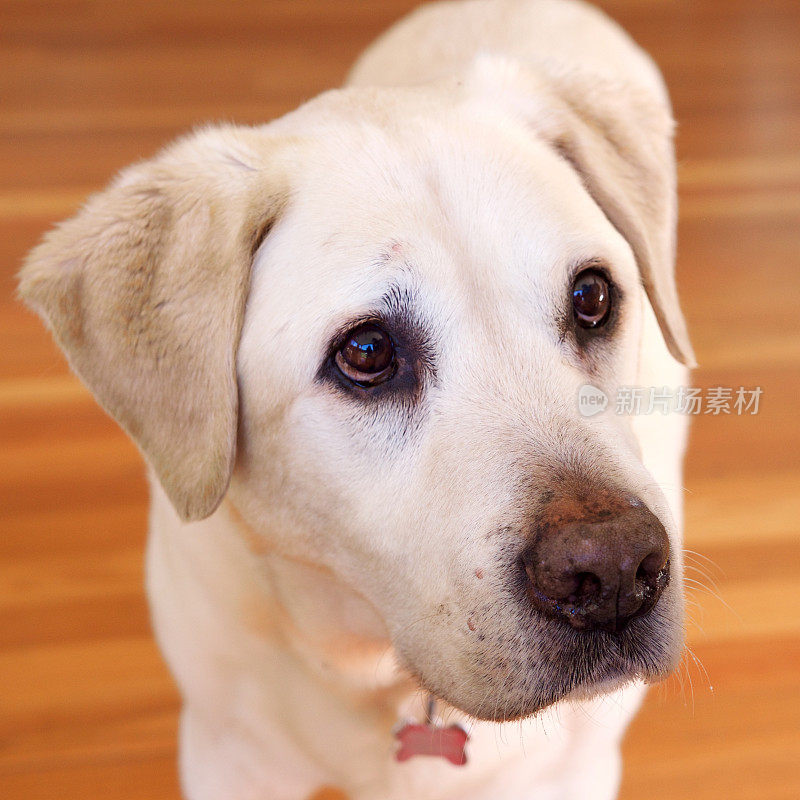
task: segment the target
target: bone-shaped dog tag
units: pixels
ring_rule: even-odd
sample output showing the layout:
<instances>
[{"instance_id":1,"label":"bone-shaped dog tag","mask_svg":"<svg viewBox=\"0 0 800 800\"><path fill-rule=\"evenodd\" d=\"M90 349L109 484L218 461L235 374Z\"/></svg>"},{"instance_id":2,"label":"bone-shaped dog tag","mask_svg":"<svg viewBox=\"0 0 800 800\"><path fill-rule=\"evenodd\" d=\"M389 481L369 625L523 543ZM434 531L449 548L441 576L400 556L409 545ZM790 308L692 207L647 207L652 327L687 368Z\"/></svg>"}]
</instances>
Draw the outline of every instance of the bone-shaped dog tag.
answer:
<instances>
[{"instance_id":1,"label":"bone-shaped dog tag","mask_svg":"<svg viewBox=\"0 0 800 800\"><path fill-rule=\"evenodd\" d=\"M402 762L419 755L442 757L454 765L461 766L467 763L465 748L469 735L458 725L443 727L425 724L413 724L409 723L402 726L394 735L400 744L395 756L397 761Z\"/></svg>"}]
</instances>

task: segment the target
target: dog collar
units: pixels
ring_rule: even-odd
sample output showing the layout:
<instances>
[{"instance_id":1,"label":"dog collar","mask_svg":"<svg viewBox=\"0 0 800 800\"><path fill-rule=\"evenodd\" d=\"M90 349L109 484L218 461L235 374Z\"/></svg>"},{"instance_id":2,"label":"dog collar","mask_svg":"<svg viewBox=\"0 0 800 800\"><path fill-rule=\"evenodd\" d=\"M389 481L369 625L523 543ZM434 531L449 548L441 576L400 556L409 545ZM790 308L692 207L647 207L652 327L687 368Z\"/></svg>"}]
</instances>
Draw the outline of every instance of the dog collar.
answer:
<instances>
[{"instance_id":1,"label":"dog collar","mask_svg":"<svg viewBox=\"0 0 800 800\"><path fill-rule=\"evenodd\" d=\"M415 756L429 756L442 758L456 766L463 766L468 762L465 749L469 736L460 725L443 726L435 723L436 700L429 693L426 708L426 718L423 724L406 722L395 728L394 737L400 742L394 756L398 762L404 762Z\"/></svg>"}]
</instances>

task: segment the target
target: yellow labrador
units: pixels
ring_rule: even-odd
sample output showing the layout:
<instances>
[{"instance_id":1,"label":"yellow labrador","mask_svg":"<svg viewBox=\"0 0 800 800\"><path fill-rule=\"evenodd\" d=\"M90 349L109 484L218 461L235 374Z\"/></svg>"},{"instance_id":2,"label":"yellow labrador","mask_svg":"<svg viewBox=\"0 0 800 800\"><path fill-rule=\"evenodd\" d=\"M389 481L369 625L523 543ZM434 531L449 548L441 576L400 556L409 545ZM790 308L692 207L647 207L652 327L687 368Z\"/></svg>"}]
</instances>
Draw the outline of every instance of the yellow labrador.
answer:
<instances>
[{"instance_id":1,"label":"yellow labrador","mask_svg":"<svg viewBox=\"0 0 800 800\"><path fill-rule=\"evenodd\" d=\"M674 283L675 188L671 113L660 75L648 57L599 12L574 0L470 0L427 5L393 27L357 63L348 84L263 127L209 126L126 171L33 250L21 274L21 295L48 323L75 371L140 446L153 478L147 581L157 636L184 696L180 750L183 787L190 800L303 800L327 784L358 800L505 800L613 797L619 781L619 739L647 684L670 673L682 649L680 487L685 416L579 414L577 396L585 383L610 396L622 385L680 386L693 359ZM458 723L469 736L466 765L419 754ZM397 761L395 734L430 731L428 744L406 741L415 757ZM425 726L427 692L440 703Z\"/></svg>"}]
</instances>

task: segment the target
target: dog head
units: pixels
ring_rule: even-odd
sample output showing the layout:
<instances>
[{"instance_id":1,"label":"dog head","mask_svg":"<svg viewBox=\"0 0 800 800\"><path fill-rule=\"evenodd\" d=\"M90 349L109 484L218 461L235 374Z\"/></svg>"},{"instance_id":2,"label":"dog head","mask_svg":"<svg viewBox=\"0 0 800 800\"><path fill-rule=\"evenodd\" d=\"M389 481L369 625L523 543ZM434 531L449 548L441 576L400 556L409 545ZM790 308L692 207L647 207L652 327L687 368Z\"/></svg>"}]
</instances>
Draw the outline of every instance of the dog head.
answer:
<instances>
[{"instance_id":1,"label":"dog head","mask_svg":"<svg viewBox=\"0 0 800 800\"><path fill-rule=\"evenodd\" d=\"M328 568L367 598L385 622L401 659L427 688L475 716L500 719L527 715L559 699L638 677L653 680L670 670L681 643L678 532L663 493L645 467L630 420L609 414L586 418L577 413L578 390L586 381L608 392L637 380L644 327L654 314L672 354L691 360L672 276L674 202L668 128L632 135L580 115L561 93L534 91L547 111L488 102L474 86L331 92L264 128L211 127L173 145L151 161L130 168L33 250L21 275L21 294L48 322L76 372L137 442L181 517L188 522L212 515L232 482L244 518L277 548Z\"/></svg>"}]
</instances>

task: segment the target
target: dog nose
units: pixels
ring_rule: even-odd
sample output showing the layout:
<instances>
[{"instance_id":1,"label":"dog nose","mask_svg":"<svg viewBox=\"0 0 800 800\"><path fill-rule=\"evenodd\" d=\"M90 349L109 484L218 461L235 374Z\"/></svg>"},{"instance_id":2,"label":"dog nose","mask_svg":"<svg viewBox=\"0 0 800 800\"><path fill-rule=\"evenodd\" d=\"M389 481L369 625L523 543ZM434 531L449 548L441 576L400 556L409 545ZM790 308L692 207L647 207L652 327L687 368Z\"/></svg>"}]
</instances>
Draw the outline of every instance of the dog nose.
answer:
<instances>
[{"instance_id":1,"label":"dog nose","mask_svg":"<svg viewBox=\"0 0 800 800\"><path fill-rule=\"evenodd\" d=\"M577 630L601 629L610 632L621 631L632 618L645 614L652 609L669 581L669 543L666 531L656 516L637 498L614 495L605 490L588 499L585 492L582 498L562 498L547 505L537 520L535 538L523 553L522 559L529 582L528 593L535 607L547 615L564 620Z\"/></svg>"}]
</instances>

